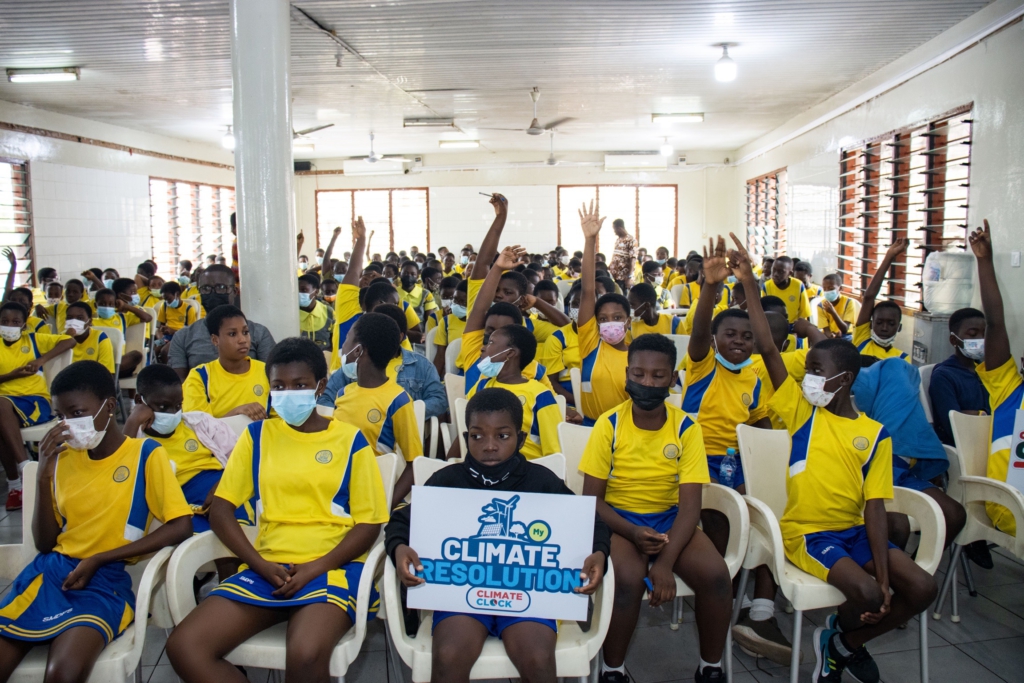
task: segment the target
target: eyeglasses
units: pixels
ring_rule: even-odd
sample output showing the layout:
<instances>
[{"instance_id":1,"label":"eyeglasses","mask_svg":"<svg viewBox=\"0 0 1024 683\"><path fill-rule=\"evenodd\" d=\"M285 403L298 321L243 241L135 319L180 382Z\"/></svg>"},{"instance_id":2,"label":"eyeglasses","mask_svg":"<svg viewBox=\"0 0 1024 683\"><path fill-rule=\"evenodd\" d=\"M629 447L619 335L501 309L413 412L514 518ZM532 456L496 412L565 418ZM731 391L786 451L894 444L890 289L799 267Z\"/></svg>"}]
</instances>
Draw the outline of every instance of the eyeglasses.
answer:
<instances>
[{"instance_id":1,"label":"eyeglasses","mask_svg":"<svg viewBox=\"0 0 1024 683\"><path fill-rule=\"evenodd\" d=\"M198 288L200 294L230 294L233 290L233 286L220 284L218 285L203 285Z\"/></svg>"}]
</instances>

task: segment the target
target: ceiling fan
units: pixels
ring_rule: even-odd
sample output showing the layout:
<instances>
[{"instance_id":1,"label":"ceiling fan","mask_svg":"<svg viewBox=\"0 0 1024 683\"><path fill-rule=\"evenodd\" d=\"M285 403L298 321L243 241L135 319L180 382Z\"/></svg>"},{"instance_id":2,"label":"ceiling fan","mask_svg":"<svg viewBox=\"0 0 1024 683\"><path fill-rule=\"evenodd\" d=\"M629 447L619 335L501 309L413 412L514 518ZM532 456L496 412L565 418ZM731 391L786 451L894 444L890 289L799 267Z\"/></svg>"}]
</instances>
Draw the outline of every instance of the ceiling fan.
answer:
<instances>
[{"instance_id":1,"label":"ceiling fan","mask_svg":"<svg viewBox=\"0 0 1024 683\"><path fill-rule=\"evenodd\" d=\"M549 130L550 144L550 153L545 163L549 166L554 166L558 164L559 160L555 157L553 149L553 142L555 131L553 130Z\"/></svg>"},{"instance_id":2,"label":"ceiling fan","mask_svg":"<svg viewBox=\"0 0 1024 683\"><path fill-rule=\"evenodd\" d=\"M530 135L539 135L545 132L553 130L558 126L576 119L573 117L564 117L550 121L541 127L537 117L537 105L540 95L539 88L535 87L529 93L533 103L533 118L528 128L487 128L481 127L480 130L491 130L525 132Z\"/></svg>"},{"instance_id":3,"label":"ceiling fan","mask_svg":"<svg viewBox=\"0 0 1024 683\"><path fill-rule=\"evenodd\" d=\"M375 152L373 147L374 139L374 135L371 131L369 135L370 139L370 152L368 156L363 159L365 162L373 164L385 159L385 158L390 161L397 161L407 163L411 160L400 157L387 157Z\"/></svg>"},{"instance_id":4,"label":"ceiling fan","mask_svg":"<svg viewBox=\"0 0 1024 683\"><path fill-rule=\"evenodd\" d=\"M292 130L294 139L305 137L315 132L334 126L334 122L312 127L298 131Z\"/></svg>"}]
</instances>

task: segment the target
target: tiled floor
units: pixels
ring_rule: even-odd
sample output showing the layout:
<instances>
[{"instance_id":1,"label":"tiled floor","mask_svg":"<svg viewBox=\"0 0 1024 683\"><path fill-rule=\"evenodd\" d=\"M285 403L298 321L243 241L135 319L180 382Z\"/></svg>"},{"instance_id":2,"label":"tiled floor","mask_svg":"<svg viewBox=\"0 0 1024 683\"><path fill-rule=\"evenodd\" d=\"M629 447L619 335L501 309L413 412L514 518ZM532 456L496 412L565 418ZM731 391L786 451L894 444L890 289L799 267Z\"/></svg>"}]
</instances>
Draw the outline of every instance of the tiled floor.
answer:
<instances>
[{"instance_id":1,"label":"tiled floor","mask_svg":"<svg viewBox=\"0 0 1024 683\"><path fill-rule=\"evenodd\" d=\"M1001 551L994 551L996 567L989 572L973 566L979 596L971 598L962 579L958 594L962 621L955 625L948 620L948 599L943 620L935 621L928 617L931 683L977 683L1016 682L1024 680L1024 564ZM670 610L644 608L626 662L628 672L634 683L667 683L677 681L692 681L698 658L693 612L688 604L678 632L669 630ZM918 622L915 618L905 630L899 630L869 644L886 683L909 683L919 680ZM409 670L403 666L400 672L389 666L383 623L371 621L362 654L347 674L347 683L392 683L409 681ZM149 628L143 656L143 683L164 683L178 681L163 650L166 637L162 629ZM734 655L734 683L786 683L789 670L764 660L757 661L736 649ZM810 642L814 629L823 623L829 611L821 610L804 614L801 681L809 681L814 658ZM21 514L0 512L0 544L21 542ZM793 617L780 609L776 612L783 632L792 633ZM267 670L251 670L248 677L255 683L264 683L271 679ZM6 594L8 586L0 582L0 596Z\"/></svg>"}]
</instances>

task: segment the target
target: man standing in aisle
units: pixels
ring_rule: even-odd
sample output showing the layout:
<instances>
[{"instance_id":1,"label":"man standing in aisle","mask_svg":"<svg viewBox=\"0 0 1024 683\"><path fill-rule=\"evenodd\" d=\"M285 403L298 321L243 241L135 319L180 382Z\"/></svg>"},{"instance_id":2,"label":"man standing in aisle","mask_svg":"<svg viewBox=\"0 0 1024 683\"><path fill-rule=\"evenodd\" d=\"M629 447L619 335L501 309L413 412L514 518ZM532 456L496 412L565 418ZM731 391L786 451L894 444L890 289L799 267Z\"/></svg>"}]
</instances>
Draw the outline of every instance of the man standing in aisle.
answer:
<instances>
[{"instance_id":1,"label":"man standing in aisle","mask_svg":"<svg viewBox=\"0 0 1024 683\"><path fill-rule=\"evenodd\" d=\"M636 246L634 238L627 233L624 221L620 218L613 220L613 229L617 239L614 246L612 260L609 266L611 276L625 292L631 283L636 255Z\"/></svg>"}]
</instances>

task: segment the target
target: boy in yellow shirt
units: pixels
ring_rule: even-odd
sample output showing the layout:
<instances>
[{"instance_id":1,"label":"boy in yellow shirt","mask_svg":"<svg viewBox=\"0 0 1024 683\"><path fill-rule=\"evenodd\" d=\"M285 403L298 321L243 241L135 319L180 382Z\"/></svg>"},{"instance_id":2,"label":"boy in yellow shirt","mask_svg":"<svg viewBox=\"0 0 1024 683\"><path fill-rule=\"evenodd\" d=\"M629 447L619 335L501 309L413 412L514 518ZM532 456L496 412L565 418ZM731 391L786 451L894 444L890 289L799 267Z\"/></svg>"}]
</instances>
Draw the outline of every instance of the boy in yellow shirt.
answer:
<instances>
[{"instance_id":1,"label":"boy in yellow shirt","mask_svg":"<svg viewBox=\"0 0 1024 683\"><path fill-rule=\"evenodd\" d=\"M447 276L442 282L441 288L443 309L444 314L437 326L437 332L434 339L436 353L433 362L441 379L446 375L446 357L447 347L454 341L461 338L465 327L468 313L467 304L467 281Z\"/></svg>"},{"instance_id":2,"label":"boy in yellow shirt","mask_svg":"<svg viewBox=\"0 0 1024 683\"><path fill-rule=\"evenodd\" d=\"M876 299L889 270L896 258L907 250L910 242L905 238L900 238L895 240L888 250L864 293L860 309L853 332L853 343L861 354L882 359L896 357L912 362L910 356L894 346L895 339L902 326L902 310L897 303L887 300L876 304Z\"/></svg>"},{"instance_id":3,"label":"boy in yellow shirt","mask_svg":"<svg viewBox=\"0 0 1024 683\"><path fill-rule=\"evenodd\" d=\"M570 323L552 333L539 352L537 360L540 365L544 366L553 391L566 399L567 405L574 408L573 413L567 413L567 419L577 414L569 370L573 368L580 369L581 365L577 325L582 290L581 284L577 279L566 296Z\"/></svg>"},{"instance_id":4,"label":"boy in yellow shirt","mask_svg":"<svg viewBox=\"0 0 1024 683\"><path fill-rule=\"evenodd\" d=\"M655 287L649 282L635 284L629 291L627 298L633 314L630 331L626 338L628 342L642 335L650 333L663 334L682 334L683 319L667 313L659 313L660 304Z\"/></svg>"},{"instance_id":5,"label":"boy in yellow shirt","mask_svg":"<svg viewBox=\"0 0 1024 683\"><path fill-rule=\"evenodd\" d=\"M73 362L85 360L92 360L98 362L114 374L115 368L113 346L111 341L106 332L92 328L92 313L91 306L84 302L77 302L67 306L64 333L75 339L76 345L73 351Z\"/></svg>"},{"instance_id":6,"label":"boy in yellow shirt","mask_svg":"<svg viewBox=\"0 0 1024 683\"><path fill-rule=\"evenodd\" d=\"M803 284L809 300L812 300L821 297L823 292L823 287L816 285L813 281L813 270L810 262L803 260L799 260L794 265L793 276Z\"/></svg>"},{"instance_id":7,"label":"boy in yellow shirt","mask_svg":"<svg viewBox=\"0 0 1024 683\"><path fill-rule=\"evenodd\" d=\"M842 337L852 341L852 333L856 322L857 310L855 302L850 298L842 294L841 289L843 282L842 273L837 272L825 276L822 280L822 299L819 304L818 319L818 327L830 338Z\"/></svg>"},{"instance_id":8,"label":"boy in yellow shirt","mask_svg":"<svg viewBox=\"0 0 1024 683\"><path fill-rule=\"evenodd\" d=\"M790 324L801 318L808 318L810 314L809 298L803 282L793 276L794 260L787 256L780 256L774 260L771 269L771 278L764 281L761 287L761 295L777 296L785 303Z\"/></svg>"},{"instance_id":9,"label":"boy in yellow shirt","mask_svg":"<svg viewBox=\"0 0 1024 683\"><path fill-rule=\"evenodd\" d=\"M95 299L97 316L93 322L94 327L119 327L123 335L127 338L127 329L132 325L152 322L152 316L137 305L138 295L134 293L135 283L127 279L119 279L114 282L120 294L108 288L98 291ZM144 359L143 354L137 350L123 354L118 377L131 377L138 366Z\"/></svg>"}]
</instances>

